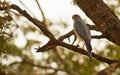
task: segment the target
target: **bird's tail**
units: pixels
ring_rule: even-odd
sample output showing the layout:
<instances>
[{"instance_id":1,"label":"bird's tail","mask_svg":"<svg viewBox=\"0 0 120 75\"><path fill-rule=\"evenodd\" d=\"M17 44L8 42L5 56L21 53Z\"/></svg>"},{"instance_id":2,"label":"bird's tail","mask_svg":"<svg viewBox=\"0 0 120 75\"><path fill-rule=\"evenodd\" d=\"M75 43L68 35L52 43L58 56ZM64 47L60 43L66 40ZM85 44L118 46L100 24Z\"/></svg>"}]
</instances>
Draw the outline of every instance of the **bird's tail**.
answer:
<instances>
[{"instance_id":1,"label":"bird's tail","mask_svg":"<svg viewBox=\"0 0 120 75\"><path fill-rule=\"evenodd\" d=\"M87 47L88 55L91 62L92 60L92 53L91 55L92 48L90 42L91 41L87 41L85 42L86 44L86 49Z\"/></svg>"}]
</instances>

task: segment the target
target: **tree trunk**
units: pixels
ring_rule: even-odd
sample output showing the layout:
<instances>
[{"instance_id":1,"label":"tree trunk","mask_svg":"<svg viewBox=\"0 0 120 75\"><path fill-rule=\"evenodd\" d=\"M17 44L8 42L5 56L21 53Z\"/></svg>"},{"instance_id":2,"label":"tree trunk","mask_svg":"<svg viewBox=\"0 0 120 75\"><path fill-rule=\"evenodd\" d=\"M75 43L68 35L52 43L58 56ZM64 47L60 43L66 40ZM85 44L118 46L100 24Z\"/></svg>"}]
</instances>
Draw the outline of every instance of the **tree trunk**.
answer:
<instances>
[{"instance_id":1,"label":"tree trunk","mask_svg":"<svg viewBox=\"0 0 120 75\"><path fill-rule=\"evenodd\" d=\"M120 22L118 18L114 13L103 1L104 0L75 0L75 1L77 4L84 12L94 23L97 27L98 28L100 29L98 30L102 32L102 36L103 34L106 38L107 39L110 41L111 41L119 45L120 45Z\"/></svg>"}]
</instances>

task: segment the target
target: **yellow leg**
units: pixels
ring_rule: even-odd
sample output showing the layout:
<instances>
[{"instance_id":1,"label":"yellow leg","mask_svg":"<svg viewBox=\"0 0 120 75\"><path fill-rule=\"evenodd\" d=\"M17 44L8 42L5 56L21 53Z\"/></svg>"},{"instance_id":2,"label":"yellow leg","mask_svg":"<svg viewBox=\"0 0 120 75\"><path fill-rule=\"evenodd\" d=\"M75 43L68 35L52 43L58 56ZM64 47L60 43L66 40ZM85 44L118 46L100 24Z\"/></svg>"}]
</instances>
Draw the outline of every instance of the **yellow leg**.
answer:
<instances>
[{"instance_id":1,"label":"yellow leg","mask_svg":"<svg viewBox=\"0 0 120 75\"><path fill-rule=\"evenodd\" d=\"M83 50L84 48L85 44L84 41L81 47Z\"/></svg>"},{"instance_id":2,"label":"yellow leg","mask_svg":"<svg viewBox=\"0 0 120 75\"><path fill-rule=\"evenodd\" d=\"M80 41L80 39L77 44L77 47L79 45Z\"/></svg>"}]
</instances>

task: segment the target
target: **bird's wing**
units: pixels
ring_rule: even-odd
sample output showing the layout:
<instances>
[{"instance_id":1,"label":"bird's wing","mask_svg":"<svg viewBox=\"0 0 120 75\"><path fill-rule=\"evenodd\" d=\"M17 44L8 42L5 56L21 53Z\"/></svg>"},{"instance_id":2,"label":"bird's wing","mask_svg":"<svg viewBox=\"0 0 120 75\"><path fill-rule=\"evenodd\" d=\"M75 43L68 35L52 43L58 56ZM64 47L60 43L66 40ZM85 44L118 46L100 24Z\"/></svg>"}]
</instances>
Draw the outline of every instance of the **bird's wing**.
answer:
<instances>
[{"instance_id":1,"label":"bird's wing","mask_svg":"<svg viewBox=\"0 0 120 75\"><path fill-rule=\"evenodd\" d=\"M91 37L89 29L85 24L84 26L84 23L79 22L81 21L76 21L74 24L74 29L75 31L85 42L88 53L90 59L92 62L92 53L91 55L92 48L90 42L91 38L89 37Z\"/></svg>"},{"instance_id":2,"label":"bird's wing","mask_svg":"<svg viewBox=\"0 0 120 75\"><path fill-rule=\"evenodd\" d=\"M88 27L79 21L76 21L74 24L74 28L78 35L84 40L85 40L85 39L90 41L91 39L91 37L90 32Z\"/></svg>"}]
</instances>

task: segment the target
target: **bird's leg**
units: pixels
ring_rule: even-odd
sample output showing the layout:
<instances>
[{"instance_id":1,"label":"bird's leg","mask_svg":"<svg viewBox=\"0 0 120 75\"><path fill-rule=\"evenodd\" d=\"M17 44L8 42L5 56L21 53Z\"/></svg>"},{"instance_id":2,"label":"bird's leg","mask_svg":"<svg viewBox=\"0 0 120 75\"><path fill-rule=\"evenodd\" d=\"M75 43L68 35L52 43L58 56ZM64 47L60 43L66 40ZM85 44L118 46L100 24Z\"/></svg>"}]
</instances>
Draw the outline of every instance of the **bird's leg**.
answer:
<instances>
[{"instance_id":1,"label":"bird's leg","mask_svg":"<svg viewBox=\"0 0 120 75\"><path fill-rule=\"evenodd\" d=\"M79 40L76 46L79 47L80 45L79 44L81 40Z\"/></svg>"},{"instance_id":2,"label":"bird's leg","mask_svg":"<svg viewBox=\"0 0 120 75\"><path fill-rule=\"evenodd\" d=\"M72 43L72 46L74 44L77 38L77 36L75 35L73 36L75 37Z\"/></svg>"},{"instance_id":3,"label":"bird's leg","mask_svg":"<svg viewBox=\"0 0 120 75\"><path fill-rule=\"evenodd\" d=\"M80 41L80 39L77 44L77 47L79 45Z\"/></svg>"},{"instance_id":4,"label":"bird's leg","mask_svg":"<svg viewBox=\"0 0 120 75\"><path fill-rule=\"evenodd\" d=\"M81 47L83 50L84 48L85 44L84 41Z\"/></svg>"}]
</instances>

